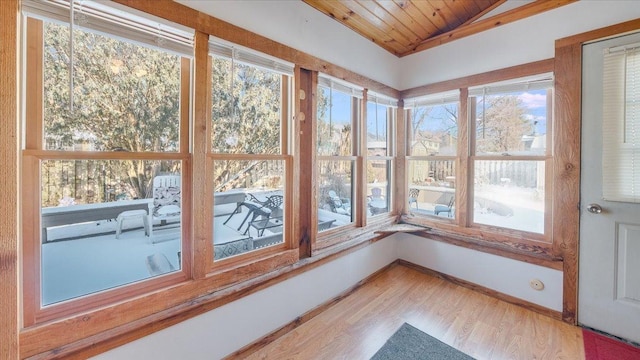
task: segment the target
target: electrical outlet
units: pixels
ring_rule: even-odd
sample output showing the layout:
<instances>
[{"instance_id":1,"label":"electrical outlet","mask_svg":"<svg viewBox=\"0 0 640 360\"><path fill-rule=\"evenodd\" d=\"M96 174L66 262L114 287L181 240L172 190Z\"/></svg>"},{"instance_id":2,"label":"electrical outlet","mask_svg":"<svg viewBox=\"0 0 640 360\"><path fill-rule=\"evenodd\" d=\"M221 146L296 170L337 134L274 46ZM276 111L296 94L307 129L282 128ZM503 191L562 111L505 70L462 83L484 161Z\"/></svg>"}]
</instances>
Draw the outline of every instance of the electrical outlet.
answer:
<instances>
[{"instance_id":1,"label":"electrical outlet","mask_svg":"<svg viewBox=\"0 0 640 360\"><path fill-rule=\"evenodd\" d=\"M540 291L544 289L544 285L542 281L538 279L531 279L529 284L532 289Z\"/></svg>"}]
</instances>

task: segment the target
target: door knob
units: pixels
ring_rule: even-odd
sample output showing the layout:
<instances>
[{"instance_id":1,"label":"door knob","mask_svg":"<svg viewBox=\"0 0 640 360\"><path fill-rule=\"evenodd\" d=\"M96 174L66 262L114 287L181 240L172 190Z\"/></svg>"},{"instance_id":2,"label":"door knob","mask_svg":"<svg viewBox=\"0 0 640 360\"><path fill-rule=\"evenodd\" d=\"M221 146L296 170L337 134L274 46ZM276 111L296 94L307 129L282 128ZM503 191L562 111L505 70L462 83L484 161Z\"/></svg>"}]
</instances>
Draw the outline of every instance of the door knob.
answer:
<instances>
[{"instance_id":1,"label":"door knob","mask_svg":"<svg viewBox=\"0 0 640 360\"><path fill-rule=\"evenodd\" d=\"M598 204L592 203L587 206L587 211L594 214L598 214L602 213L602 207Z\"/></svg>"}]
</instances>

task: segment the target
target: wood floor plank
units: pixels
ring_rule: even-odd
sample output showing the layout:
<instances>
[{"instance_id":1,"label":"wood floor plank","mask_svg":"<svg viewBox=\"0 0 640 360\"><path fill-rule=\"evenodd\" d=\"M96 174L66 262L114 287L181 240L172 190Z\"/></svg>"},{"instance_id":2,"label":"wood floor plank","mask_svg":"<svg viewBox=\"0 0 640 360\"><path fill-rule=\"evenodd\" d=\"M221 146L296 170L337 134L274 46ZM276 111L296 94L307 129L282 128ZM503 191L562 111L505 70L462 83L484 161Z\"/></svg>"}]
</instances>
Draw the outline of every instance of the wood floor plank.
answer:
<instances>
[{"instance_id":1,"label":"wood floor plank","mask_svg":"<svg viewBox=\"0 0 640 360\"><path fill-rule=\"evenodd\" d=\"M445 280L399 265L390 268L327 310L251 355L246 359L369 359L405 321L440 340L478 359L584 359L582 334L580 328L451 283Z\"/></svg>"}]
</instances>

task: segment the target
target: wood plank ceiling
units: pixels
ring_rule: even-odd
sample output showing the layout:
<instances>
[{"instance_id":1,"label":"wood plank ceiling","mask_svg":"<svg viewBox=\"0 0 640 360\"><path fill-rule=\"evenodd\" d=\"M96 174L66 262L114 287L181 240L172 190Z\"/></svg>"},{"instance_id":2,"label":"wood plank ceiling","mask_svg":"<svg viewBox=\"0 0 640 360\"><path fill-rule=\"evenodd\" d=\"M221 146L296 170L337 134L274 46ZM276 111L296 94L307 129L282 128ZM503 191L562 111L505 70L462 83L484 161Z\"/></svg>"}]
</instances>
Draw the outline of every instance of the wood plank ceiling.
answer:
<instances>
[{"instance_id":1,"label":"wood plank ceiling","mask_svg":"<svg viewBox=\"0 0 640 360\"><path fill-rule=\"evenodd\" d=\"M355 31L395 55L401 57L492 28L568 4L577 0L536 0L516 8L488 18L478 20L490 11L506 2L506 0L302 0L306 3Z\"/></svg>"}]
</instances>

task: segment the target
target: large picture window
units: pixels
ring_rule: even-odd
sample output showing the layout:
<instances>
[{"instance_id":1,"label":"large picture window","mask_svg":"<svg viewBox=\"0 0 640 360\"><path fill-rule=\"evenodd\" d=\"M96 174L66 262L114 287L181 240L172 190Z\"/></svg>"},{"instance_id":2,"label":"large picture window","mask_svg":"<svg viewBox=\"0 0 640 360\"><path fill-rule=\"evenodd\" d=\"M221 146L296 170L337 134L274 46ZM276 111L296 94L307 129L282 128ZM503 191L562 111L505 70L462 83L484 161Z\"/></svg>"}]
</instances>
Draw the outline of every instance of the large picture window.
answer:
<instances>
[{"instance_id":1,"label":"large picture window","mask_svg":"<svg viewBox=\"0 0 640 360\"><path fill-rule=\"evenodd\" d=\"M69 22L69 4L25 2L26 24L26 123L24 161L24 196L38 206L26 207L24 235L26 244L25 283L25 304L27 324L47 319L49 314L76 311L100 304L106 290L121 289L118 293L129 296L137 292L130 284L169 273L180 275L182 267L184 207L190 200L184 197L184 176L190 172L186 164L189 154L189 90L193 35L165 24L151 23L146 19L135 19L141 28L147 26L157 29L151 39L143 29L120 29L118 22L135 16L112 11L108 6L87 1L76 11L73 27Z\"/></svg>"}]
</instances>

